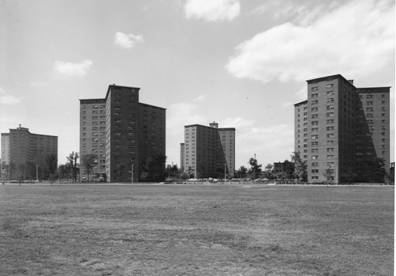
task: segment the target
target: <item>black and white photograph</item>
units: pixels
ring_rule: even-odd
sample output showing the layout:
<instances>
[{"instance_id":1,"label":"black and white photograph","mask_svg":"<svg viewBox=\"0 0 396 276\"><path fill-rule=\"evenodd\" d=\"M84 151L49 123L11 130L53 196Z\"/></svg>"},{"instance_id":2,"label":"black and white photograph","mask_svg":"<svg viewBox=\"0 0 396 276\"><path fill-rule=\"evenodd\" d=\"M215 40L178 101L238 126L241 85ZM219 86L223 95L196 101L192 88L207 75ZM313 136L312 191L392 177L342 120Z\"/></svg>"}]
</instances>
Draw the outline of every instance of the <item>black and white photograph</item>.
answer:
<instances>
[{"instance_id":1,"label":"black and white photograph","mask_svg":"<svg viewBox=\"0 0 396 276\"><path fill-rule=\"evenodd\" d=\"M0 0L0 276L27 275L122 276L165 275L305 276L394 275L395 193L394 189L395 119L395 0L52 0Z\"/></svg>"}]
</instances>

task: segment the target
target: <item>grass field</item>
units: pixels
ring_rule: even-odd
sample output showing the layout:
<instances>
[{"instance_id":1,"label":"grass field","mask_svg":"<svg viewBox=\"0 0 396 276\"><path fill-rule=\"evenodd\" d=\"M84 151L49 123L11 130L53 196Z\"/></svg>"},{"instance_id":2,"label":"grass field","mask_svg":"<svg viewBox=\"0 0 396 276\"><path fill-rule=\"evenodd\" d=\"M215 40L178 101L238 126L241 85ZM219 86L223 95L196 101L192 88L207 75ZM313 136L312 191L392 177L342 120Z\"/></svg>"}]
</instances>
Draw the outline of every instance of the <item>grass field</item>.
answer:
<instances>
[{"instance_id":1,"label":"grass field","mask_svg":"<svg viewBox=\"0 0 396 276\"><path fill-rule=\"evenodd\" d=\"M0 185L0 275L393 275L393 225L394 187L339 187L218 185L68 185L38 186L30 185Z\"/></svg>"}]
</instances>

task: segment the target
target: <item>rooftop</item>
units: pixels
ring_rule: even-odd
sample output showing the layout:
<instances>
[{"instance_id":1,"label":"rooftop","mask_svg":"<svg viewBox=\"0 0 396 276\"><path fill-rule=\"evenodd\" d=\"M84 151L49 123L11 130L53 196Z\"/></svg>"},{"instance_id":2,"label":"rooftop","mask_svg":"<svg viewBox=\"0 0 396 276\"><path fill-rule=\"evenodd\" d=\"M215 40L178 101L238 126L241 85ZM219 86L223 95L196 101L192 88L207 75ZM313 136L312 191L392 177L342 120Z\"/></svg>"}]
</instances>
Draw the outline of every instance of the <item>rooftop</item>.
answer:
<instances>
[{"instance_id":1,"label":"rooftop","mask_svg":"<svg viewBox=\"0 0 396 276\"><path fill-rule=\"evenodd\" d=\"M308 100L304 100L304 101L299 102L293 105L296 106L304 104L307 104Z\"/></svg>"},{"instance_id":2,"label":"rooftop","mask_svg":"<svg viewBox=\"0 0 396 276\"><path fill-rule=\"evenodd\" d=\"M350 81L345 78L340 74L334 74L336 75L331 75L307 80L307 83L313 83L323 81L329 81L335 79L341 79L345 81L347 83L355 88L354 84Z\"/></svg>"}]
</instances>

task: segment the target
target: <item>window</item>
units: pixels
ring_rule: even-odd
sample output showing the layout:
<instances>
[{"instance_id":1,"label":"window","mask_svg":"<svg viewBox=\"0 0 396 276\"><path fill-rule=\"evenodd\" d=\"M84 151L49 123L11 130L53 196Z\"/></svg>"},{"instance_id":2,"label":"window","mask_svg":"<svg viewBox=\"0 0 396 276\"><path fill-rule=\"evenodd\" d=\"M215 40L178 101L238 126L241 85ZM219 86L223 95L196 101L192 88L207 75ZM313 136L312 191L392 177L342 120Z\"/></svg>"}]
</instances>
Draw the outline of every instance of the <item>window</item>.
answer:
<instances>
[{"instance_id":1,"label":"window","mask_svg":"<svg viewBox=\"0 0 396 276\"><path fill-rule=\"evenodd\" d=\"M373 112L373 110L374 112L373 107L367 107L366 110L368 112Z\"/></svg>"},{"instance_id":2,"label":"window","mask_svg":"<svg viewBox=\"0 0 396 276\"><path fill-rule=\"evenodd\" d=\"M373 102L371 101L367 101L366 103L369 107L369 105L373 105Z\"/></svg>"},{"instance_id":3,"label":"window","mask_svg":"<svg viewBox=\"0 0 396 276\"><path fill-rule=\"evenodd\" d=\"M328 117L333 117L334 116L334 112L327 112L326 115Z\"/></svg>"},{"instance_id":4,"label":"window","mask_svg":"<svg viewBox=\"0 0 396 276\"><path fill-rule=\"evenodd\" d=\"M333 126L327 126L326 129L327 131L331 131L335 129L335 127Z\"/></svg>"},{"instance_id":5,"label":"window","mask_svg":"<svg viewBox=\"0 0 396 276\"><path fill-rule=\"evenodd\" d=\"M311 87L311 91L318 91L318 87L317 86L315 87Z\"/></svg>"},{"instance_id":6,"label":"window","mask_svg":"<svg viewBox=\"0 0 396 276\"><path fill-rule=\"evenodd\" d=\"M334 123L334 119L327 119L326 123L327 121L327 124Z\"/></svg>"},{"instance_id":7,"label":"window","mask_svg":"<svg viewBox=\"0 0 396 276\"><path fill-rule=\"evenodd\" d=\"M318 104L318 100L316 99L315 99L311 101L311 104Z\"/></svg>"},{"instance_id":8,"label":"window","mask_svg":"<svg viewBox=\"0 0 396 276\"><path fill-rule=\"evenodd\" d=\"M311 151L311 153L318 153L318 148L312 148Z\"/></svg>"},{"instance_id":9,"label":"window","mask_svg":"<svg viewBox=\"0 0 396 276\"><path fill-rule=\"evenodd\" d=\"M328 135L327 133L327 138L334 138L335 134L334 136L334 133L329 133Z\"/></svg>"},{"instance_id":10,"label":"window","mask_svg":"<svg viewBox=\"0 0 396 276\"><path fill-rule=\"evenodd\" d=\"M327 110L334 110L334 106L332 105L327 105L326 109L327 107Z\"/></svg>"},{"instance_id":11,"label":"window","mask_svg":"<svg viewBox=\"0 0 396 276\"><path fill-rule=\"evenodd\" d=\"M334 155L327 155L327 159L333 159L334 157Z\"/></svg>"},{"instance_id":12,"label":"window","mask_svg":"<svg viewBox=\"0 0 396 276\"><path fill-rule=\"evenodd\" d=\"M311 110L311 112L315 112L318 111L318 107L312 107Z\"/></svg>"},{"instance_id":13,"label":"window","mask_svg":"<svg viewBox=\"0 0 396 276\"><path fill-rule=\"evenodd\" d=\"M328 98L327 101L329 103L334 103L334 98Z\"/></svg>"},{"instance_id":14,"label":"window","mask_svg":"<svg viewBox=\"0 0 396 276\"><path fill-rule=\"evenodd\" d=\"M312 93L311 96L311 98L317 98L318 97L318 93Z\"/></svg>"},{"instance_id":15,"label":"window","mask_svg":"<svg viewBox=\"0 0 396 276\"><path fill-rule=\"evenodd\" d=\"M373 118L373 114L371 113L367 113L366 117L369 118Z\"/></svg>"},{"instance_id":16,"label":"window","mask_svg":"<svg viewBox=\"0 0 396 276\"><path fill-rule=\"evenodd\" d=\"M327 148L327 152L334 152L334 148Z\"/></svg>"},{"instance_id":17,"label":"window","mask_svg":"<svg viewBox=\"0 0 396 276\"><path fill-rule=\"evenodd\" d=\"M314 160L318 159L319 156L317 155L313 155L311 156L312 160Z\"/></svg>"},{"instance_id":18,"label":"window","mask_svg":"<svg viewBox=\"0 0 396 276\"><path fill-rule=\"evenodd\" d=\"M318 121L313 121L311 122L312 126L317 126L318 125Z\"/></svg>"},{"instance_id":19,"label":"window","mask_svg":"<svg viewBox=\"0 0 396 276\"><path fill-rule=\"evenodd\" d=\"M318 118L318 114L312 114L311 118L314 119L314 118Z\"/></svg>"},{"instance_id":20,"label":"window","mask_svg":"<svg viewBox=\"0 0 396 276\"><path fill-rule=\"evenodd\" d=\"M318 162L313 162L311 163L312 167L317 167L318 166Z\"/></svg>"},{"instance_id":21,"label":"window","mask_svg":"<svg viewBox=\"0 0 396 276\"><path fill-rule=\"evenodd\" d=\"M312 132L317 132L318 130L318 128L316 127L314 127L312 128L311 129Z\"/></svg>"},{"instance_id":22,"label":"window","mask_svg":"<svg viewBox=\"0 0 396 276\"><path fill-rule=\"evenodd\" d=\"M327 96L334 96L334 91L328 91L326 92Z\"/></svg>"},{"instance_id":23,"label":"window","mask_svg":"<svg viewBox=\"0 0 396 276\"><path fill-rule=\"evenodd\" d=\"M313 140L317 140L318 139L318 135L312 135L311 138Z\"/></svg>"},{"instance_id":24,"label":"window","mask_svg":"<svg viewBox=\"0 0 396 276\"><path fill-rule=\"evenodd\" d=\"M327 88L331 88L335 85L333 84L328 84L324 87Z\"/></svg>"},{"instance_id":25,"label":"window","mask_svg":"<svg viewBox=\"0 0 396 276\"><path fill-rule=\"evenodd\" d=\"M318 146L318 142L313 142L312 141L311 146Z\"/></svg>"},{"instance_id":26,"label":"window","mask_svg":"<svg viewBox=\"0 0 396 276\"><path fill-rule=\"evenodd\" d=\"M312 176L311 178L316 180L319 179L318 176Z\"/></svg>"},{"instance_id":27,"label":"window","mask_svg":"<svg viewBox=\"0 0 396 276\"><path fill-rule=\"evenodd\" d=\"M317 169L312 169L311 172L314 173L318 173L320 171Z\"/></svg>"}]
</instances>

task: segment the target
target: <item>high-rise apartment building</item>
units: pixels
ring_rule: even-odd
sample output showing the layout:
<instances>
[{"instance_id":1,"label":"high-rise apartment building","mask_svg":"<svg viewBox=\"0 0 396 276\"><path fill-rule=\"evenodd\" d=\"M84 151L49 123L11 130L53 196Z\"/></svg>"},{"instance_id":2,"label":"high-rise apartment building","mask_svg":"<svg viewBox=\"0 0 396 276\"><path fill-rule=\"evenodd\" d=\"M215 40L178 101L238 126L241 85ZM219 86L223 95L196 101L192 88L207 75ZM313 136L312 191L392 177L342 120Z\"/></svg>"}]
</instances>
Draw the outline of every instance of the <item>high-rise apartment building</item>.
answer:
<instances>
[{"instance_id":1,"label":"high-rise apartment building","mask_svg":"<svg viewBox=\"0 0 396 276\"><path fill-rule=\"evenodd\" d=\"M306 161L308 157L308 101L306 100L295 104L295 117L294 115L295 121L295 152L299 152L300 156L303 161Z\"/></svg>"},{"instance_id":2,"label":"high-rise apartment building","mask_svg":"<svg viewBox=\"0 0 396 276\"><path fill-rule=\"evenodd\" d=\"M80 100L80 150L81 160L84 161L84 155L93 154L98 157L93 173L105 175L108 182L131 182L133 177L133 181L158 181L163 179L165 167L165 109L139 102L139 92L140 88L110 85L104 99L96 99ZM82 161L82 172L87 174L86 167Z\"/></svg>"},{"instance_id":3,"label":"high-rise apartment building","mask_svg":"<svg viewBox=\"0 0 396 276\"><path fill-rule=\"evenodd\" d=\"M361 182L384 182L384 171L389 172L390 145L389 122L390 124L389 97L390 87L355 88L353 81L346 80L341 74L308 80L308 100L295 105L295 151L300 153L302 159L307 161L308 182L313 183L330 181L336 183Z\"/></svg>"},{"instance_id":4,"label":"high-rise apartment building","mask_svg":"<svg viewBox=\"0 0 396 276\"><path fill-rule=\"evenodd\" d=\"M105 99L80 99L80 156L86 156L93 153L96 157L96 162L91 172L95 175L102 175L106 173L105 168L105 142L106 120L106 103ZM85 166L80 166L80 175L86 175L87 171Z\"/></svg>"},{"instance_id":5,"label":"high-rise apartment building","mask_svg":"<svg viewBox=\"0 0 396 276\"><path fill-rule=\"evenodd\" d=\"M58 137L56 136L37 134L30 133L29 129L20 126L15 129L10 129L8 133L1 133L1 143L2 149L1 153L2 167L8 172L2 171L6 173L8 178L13 179L25 179L48 178L52 174L56 172L57 167L58 149Z\"/></svg>"},{"instance_id":6,"label":"high-rise apartment building","mask_svg":"<svg viewBox=\"0 0 396 276\"><path fill-rule=\"evenodd\" d=\"M183 172L184 172L184 168L185 152L185 145L184 143L180 143L180 171Z\"/></svg>"},{"instance_id":7,"label":"high-rise apartment building","mask_svg":"<svg viewBox=\"0 0 396 276\"><path fill-rule=\"evenodd\" d=\"M198 178L215 177L223 178L226 175L231 178L234 174L235 164L235 128L219 128L217 123L213 122L208 126L199 125L197 124L185 126L184 157L183 162L184 171L191 176Z\"/></svg>"}]
</instances>

